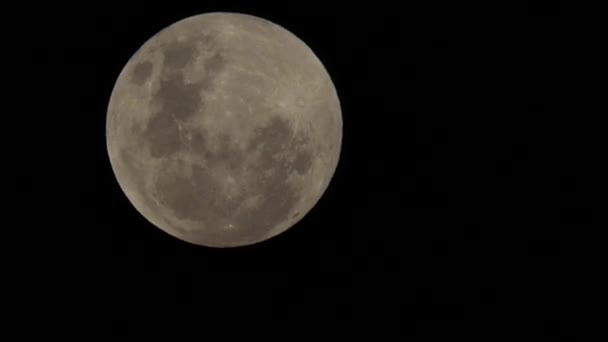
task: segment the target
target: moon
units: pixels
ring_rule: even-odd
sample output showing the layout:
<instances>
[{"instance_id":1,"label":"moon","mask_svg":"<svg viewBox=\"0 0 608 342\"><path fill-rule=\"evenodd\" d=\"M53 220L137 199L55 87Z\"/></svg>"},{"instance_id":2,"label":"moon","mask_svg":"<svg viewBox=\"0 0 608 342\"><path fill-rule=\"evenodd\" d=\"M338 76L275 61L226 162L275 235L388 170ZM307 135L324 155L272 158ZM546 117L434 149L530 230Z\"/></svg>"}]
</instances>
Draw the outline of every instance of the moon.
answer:
<instances>
[{"instance_id":1,"label":"moon","mask_svg":"<svg viewBox=\"0 0 608 342\"><path fill-rule=\"evenodd\" d=\"M242 13L214 12L192 16L171 24L150 38L133 54L119 74L109 100L106 124L106 143L112 169L120 187L133 207L151 223L171 236L193 244L212 247L235 247L259 243L283 233L302 219L318 202L328 187L337 167L342 143L342 114L336 89L325 67L310 47L288 30L265 19Z\"/></svg>"}]
</instances>

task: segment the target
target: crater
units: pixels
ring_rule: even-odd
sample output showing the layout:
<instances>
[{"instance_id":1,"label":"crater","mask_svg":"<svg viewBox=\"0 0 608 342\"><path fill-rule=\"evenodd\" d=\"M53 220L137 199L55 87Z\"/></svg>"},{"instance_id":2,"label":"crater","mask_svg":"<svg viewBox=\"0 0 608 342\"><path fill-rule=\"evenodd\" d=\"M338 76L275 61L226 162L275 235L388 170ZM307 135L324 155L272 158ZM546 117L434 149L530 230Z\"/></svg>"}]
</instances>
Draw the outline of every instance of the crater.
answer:
<instances>
[{"instance_id":1,"label":"crater","mask_svg":"<svg viewBox=\"0 0 608 342\"><path fill-rule=\"evenodd\" d=\"M149 61L144 61L139 63L134 67L131 76L131 81L137 85L143 85L149 78L152 73L153 69L153 64Z\"/></svg>"}]
</instances>

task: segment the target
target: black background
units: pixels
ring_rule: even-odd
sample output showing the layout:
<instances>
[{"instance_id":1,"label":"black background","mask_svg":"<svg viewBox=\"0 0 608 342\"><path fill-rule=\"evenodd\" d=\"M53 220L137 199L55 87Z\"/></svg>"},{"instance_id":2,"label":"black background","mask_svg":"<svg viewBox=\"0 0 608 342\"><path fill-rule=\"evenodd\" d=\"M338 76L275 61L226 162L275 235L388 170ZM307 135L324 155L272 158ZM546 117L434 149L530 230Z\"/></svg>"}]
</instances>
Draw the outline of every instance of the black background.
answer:
<instances>
[{"instance_id":1,"label":"black background","mask_svg":"<svg viewBox=\"0 0 608 342\"><path fill-rule=\"evenodd\" d=\"M562 269L568 264L564 256L565 223L569 218L560 197L568 183L557 161L568 145L554 131L563 118L554 103L559 99L560 66L566 32L557 7L464 6L460 4L421 6L379 1L356 3L319 2L199 1L193 3L131 4L88 3L38 10L39 24L32 35L42 42L28 55L47 76L45 107L55 115L40 118L40 129L49 136L34 164L44 169L41 215L28 215L28 223L37 229L20 249L31 261L31 271L44 285L43 297L121 308L135 301L153 306L166 301L197 307L195 303L259 301L264 308L276 300L285 304L316 303L329 310L351 311L366 305L420 315L459 317L470 310L515 309L533 317L560 305L555 299ZM234 249L211 249L180 242L152 226L132 207L120 189L109 164L105 142L105 115L112 88L122 67L141 44L164 27L185 17L209 11L241 12L264 17L288 29L307 43L317 54L332 77L341 101L344 124L343 151L333 182L318 204L299 224L280 236L258 245Z\"/></svg>"}]
</instances>

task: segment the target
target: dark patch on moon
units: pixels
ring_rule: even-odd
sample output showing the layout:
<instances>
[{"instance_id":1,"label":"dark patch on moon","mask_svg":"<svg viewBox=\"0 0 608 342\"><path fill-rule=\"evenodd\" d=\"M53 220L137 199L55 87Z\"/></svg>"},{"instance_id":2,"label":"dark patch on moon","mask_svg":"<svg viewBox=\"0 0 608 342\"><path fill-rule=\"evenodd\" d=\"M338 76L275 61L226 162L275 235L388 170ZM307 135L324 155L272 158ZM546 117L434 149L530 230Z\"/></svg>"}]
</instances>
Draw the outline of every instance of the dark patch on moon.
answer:
<instances>
[{"instance_id":1,"label":"dark patch on moon","mask_svg":"<svg viewBox=\"0 0 608 342\"><path fill-rule=\"evenodd\" d=\"M186 83L182 69L192 60L195 49L191 45L183 43L176 43L168 46L164 52L165 62L159 87L153 98L159 109L153 113L143 133L143 137L149 146L150 154L156 158L167 156L182 149L187 134L191 134L190 146L197 150L204 148L204 136L199 132L179 132L178 123L186 123L195 115L204 113L203 95L205 91L212 89L214 81L219 73L224 70L226 59L219 53L212 54L205 62L204 76L201 81L194 83Z\"/></svg>"},{"instance_id":2,"label":"dark patch on moon","mask_svg":"<svg viewBox=\"0 0 608 342\"><path fill-rule=\"evenodd\" d=\"M225 70L227 62L227 59L220 53L216 52L209 57L204 63L204 72L205 76L199 83L201 89L207 91L212 89L216 78L218 74Z\"/></svg>"},{"instance_id":3,"label":"dark patch on moon","mask_svg":"<svg viewBox=\"0 0 608 342\"><path fill-rule=\"evenodd\" d=\"M149 61L144 61L139 63L133 68L131 80L137 85L143 85L148 79L152 73L153 69L153 64Z\"/></svg>"},{"instance_id":4,"label":"dark patch on moon","mask_svg":"<svg viewBox=\"0 0 608 342\"><path fill-rule=\"evenodd\" d=\"M262 146L263 151L261 160L262 166L266 169L274 167L278 163L283 163L287 160L279 156L289 148L298 150L295 159L292 164L293 169L300 174L306 173L312 166L312 154L307 147L308 138L300 132L295 134L288 122L275 115L270 121L269 126L262 128L257 128L252 143L250 147Z\"/></svg>"},{"instance_id":5,"label":"dark patch on moon","mask_svg":"<svg viewBox=\"0 0 608 342\"><path fill-rule=\"evenodd\" d=\"M248 146L251 151L261 147L262 153L258 165L262 171L274 168L276 165L276 161L282 151L283 152L291 138L293 132L290 126L285 120L278 116L273 116L270 120L267 126L255 128L253 137Z\"/></svg>"},{"instance_id":6,"label":"dark patch on moon","mask_svg":"<svg viewBox=\"0 0 608 342\"><path fill-rule=\"evenodd\" d=\"M190 140L189 142L191 151L192 151L197 155L202 155L206 150L207 139L206 138L206 132L201 128L197 130L191 130L187 133L190 134Z\"/></svg>"},{"instance_id":7,"label":"dark patch on moon","mask_svg":"<svg viewBox=\"0 0 608 342\"><path fill-rule=\"evenodd\" d=\"M174 153L180 150L182 144L179 130L178 129L177 122L169 115L160 112L151 117L142 135L142 137L147 145L151 156L155 158L163 157Z\"/></svg>"},{"instance_id":8,"label":"dark patch on moon","mask_svg":"<svg viewBox=\"0 0 608 342\"><path fill-rule=\"evenodd\" d=\"M219 53L215 53L209 58L205 61L205 68L206 72L211 73L215 73L223 69L226 63L226 59L223 55Z\"/></svg>"},{"instance_id":9,"label":"dark patch on moon","mask_svg":"<svg viewBox=\"0 0 608 342\"><path fill-rule=\"evenodd\" d=\"M300 150L297 154L295 159L293 163L293 169L299 174L303 174L307 172L312 166L312 157L311 153L307 150Z\"/></svg>"},{"instance_id":10,"label":"dark patch on moon","mask_svg":"<svg viewBox=\"0 0 608 342\"><path fill-rule=\"evenodd\" d=\"M184 122L198 112L202 105L202 100L200 86L197 84L186 84L182 77L175 76L168 79L162 80L158 90L154 99L159 105L159 110L152 114L143 133L143 138L148 145L151 156L156 158L163 157L178 151L182 148L182 139L181 134L178 128L178 122Z\"/></svg>"},{"instance_id":11,"label":"dark patch on moon","mask_svg":"<svg viewBox=\"0 0 608 342\"><path fill-rule=\"evenodd\" d=\"M180 69L184 67L192 61L194 54L196 50L194 44L189 44L185 42L175 42L167 45L164 50L164 68Z\"/></svg>"},{"instance_id":12,"label":"dark patch on moon","mask_svg":"<svg viewBox=\"0 0 608 342\"><path fill-rule=\"evenodd\" d=\"M202 104L201 91L202 89L198 83L189 84L185 83L183 76L175 77L161 80L160 85L155 97L156 101L160 104L160 113L157 115L169 115L176 119L185 121L200 109Z\"/></svg>"}]
</instances>

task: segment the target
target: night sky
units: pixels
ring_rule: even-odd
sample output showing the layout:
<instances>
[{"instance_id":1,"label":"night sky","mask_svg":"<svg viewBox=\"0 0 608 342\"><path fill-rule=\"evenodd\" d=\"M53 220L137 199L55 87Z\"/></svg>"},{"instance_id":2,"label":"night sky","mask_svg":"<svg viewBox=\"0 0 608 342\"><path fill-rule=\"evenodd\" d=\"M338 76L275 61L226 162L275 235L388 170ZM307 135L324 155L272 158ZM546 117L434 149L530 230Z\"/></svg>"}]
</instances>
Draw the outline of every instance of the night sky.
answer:
<instances>
[{"instance_id":1,"label":"night sky","mask_svg":"<svg viewBox=\"0 0 608 342\"><path fill-rule=\"evenodd\" d=\"M568 143L555 127L563 127L564 117L556 106L563 77L563 42L568 33L556 7L488 7L452 5L415 5L380 1L360 3L315 2L201 1L189 3L173 1L161 5L81 4L38 10L41 42L27 58L44 60L36 67L48 74L44 106L54 114L42 117L38 126L45 138L33 170L46 169L37 189L40 211L24 214L32 228L19 228L27 237L7 243L18 250L12 257L30 266L13 268L47 284L37 297L50 301L65 300L118 309L130 301L200 303L212 300L299 303L348 311L362 305L392 309L420 317L458 317L470 309L510 308L534 317L558 305L554 299L561 270L568 265L564 247L571 215L564 198L569 176L561 172L560 155L567 153ZM306 42L322 61L333 80L341 102L344 125L341 159L330 186L315 208L288 232L258 245L234 249L213 249L191 245L173 238L153 226L133 208L120 189L109 164L105 142L105 115L112 88L122 67L141 44L164 27L184 17L211 11L244 12L278 23Z\"/></svg>"}]
</instances>

